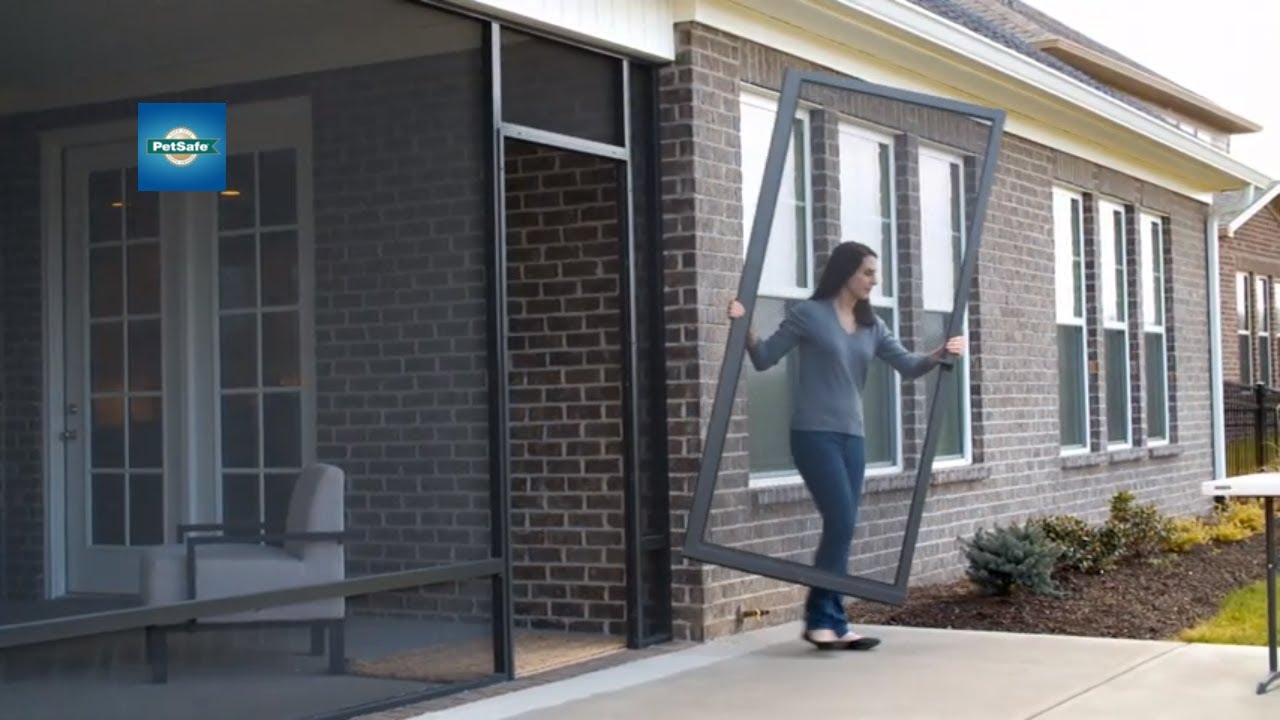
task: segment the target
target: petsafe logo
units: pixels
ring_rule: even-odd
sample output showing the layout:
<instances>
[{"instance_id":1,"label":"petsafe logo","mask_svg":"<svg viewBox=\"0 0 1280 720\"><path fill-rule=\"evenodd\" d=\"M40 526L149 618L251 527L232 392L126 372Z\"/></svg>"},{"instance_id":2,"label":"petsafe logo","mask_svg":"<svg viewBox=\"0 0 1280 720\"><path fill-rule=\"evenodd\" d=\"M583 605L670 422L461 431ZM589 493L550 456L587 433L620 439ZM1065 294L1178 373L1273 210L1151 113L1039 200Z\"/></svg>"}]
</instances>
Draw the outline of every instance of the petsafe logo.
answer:
<instances>
[{"instance_id":1,"label":"petsafe logo","mask_svg":"<svg viewBox=\"0 0 1280 720\"><path fill-rule=\"evenodd\" d=\"M222 191L226 189L226 155L225 151L226 117L226 103L138 103L138 190L143 191Z\"/></svg>"}]
</instances>

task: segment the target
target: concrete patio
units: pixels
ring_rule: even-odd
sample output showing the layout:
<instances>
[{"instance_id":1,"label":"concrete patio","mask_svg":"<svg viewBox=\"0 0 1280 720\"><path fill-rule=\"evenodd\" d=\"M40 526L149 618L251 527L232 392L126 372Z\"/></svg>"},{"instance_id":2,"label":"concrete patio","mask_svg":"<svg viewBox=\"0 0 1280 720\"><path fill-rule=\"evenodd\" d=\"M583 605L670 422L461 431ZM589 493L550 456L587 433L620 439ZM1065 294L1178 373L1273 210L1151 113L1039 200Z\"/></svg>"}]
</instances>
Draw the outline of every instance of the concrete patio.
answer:
<instances>
[{"instance_id":1,"label":"concrete patio","mask_svg":"<svg viewBox=\"0 0 1280 720\"><path fill-rule=\"evenodd\" d=\"M1054 720L1110 718L1231 718L1237 720L1273 718L1280 714L1280 688L1259 697L1254 686L1267 672L1267 649L1174 643L901 628L859 628L884 639L884 645L870 653L815 651L799 641L797 624L758 631L572 678L437 711L395 715L424 720L601 720L639 720L650 716L727 720L777 719L791 716L905 720L933 718L962 719Z\"/></svg>"}]
</instances>

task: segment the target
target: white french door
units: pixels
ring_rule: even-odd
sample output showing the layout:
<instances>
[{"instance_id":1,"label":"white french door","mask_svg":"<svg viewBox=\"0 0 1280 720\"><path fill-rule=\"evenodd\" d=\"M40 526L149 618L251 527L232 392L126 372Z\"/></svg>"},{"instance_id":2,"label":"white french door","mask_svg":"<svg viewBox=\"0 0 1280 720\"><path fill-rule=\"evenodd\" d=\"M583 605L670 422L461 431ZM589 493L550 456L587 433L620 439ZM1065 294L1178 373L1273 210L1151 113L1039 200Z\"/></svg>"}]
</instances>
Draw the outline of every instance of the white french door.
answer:
<instances>
[{"instance_id":1,"label":"white french door","mask_svg":"<svg viewBox=\"0 0 1280 720\"><path fill-rule=\"evenodd\" d=\"M64 430L58 439L65 449L68 547L68 590L75 592L130 592L137 589L138 548L163 542L184 497L174 469L173 345L175 294L171 257L182 233L175 220L175 195L137 192L136 145L128 142L69 149L65 167L65 287Z\"/></svg>"},{"instance_id":2,"label":"white french door","mask_svg":"<svg viewBox=\"0 0 1280 720\"><path fill-rule=\"evenodd\" d=\"M313 303L309 109L288 101L228 109L228 135L237 139L227 159L228 190L220 193L138 193L135 140L64 148L62 257L63 323L61 394L65 399L60 434L52 439L63 459L66 592L135 594L139 589L140 547L176 541L177 524L192 522L264 523L277 529L283 524L294 479L314 454Z\"/></svg>"}]
</instances>

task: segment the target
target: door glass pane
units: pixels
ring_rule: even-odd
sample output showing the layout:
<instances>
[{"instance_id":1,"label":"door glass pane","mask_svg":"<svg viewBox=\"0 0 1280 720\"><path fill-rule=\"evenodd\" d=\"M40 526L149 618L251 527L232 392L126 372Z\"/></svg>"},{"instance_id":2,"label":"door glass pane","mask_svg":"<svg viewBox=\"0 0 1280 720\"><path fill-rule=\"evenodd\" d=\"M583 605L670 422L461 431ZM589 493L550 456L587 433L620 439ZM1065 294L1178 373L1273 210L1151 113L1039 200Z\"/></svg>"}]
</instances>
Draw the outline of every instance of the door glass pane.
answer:
<instances>
[{"instance_id":1,"label":"door glass pane","mask_svg":"<svg viewBox=\"0 0 1280 720\"><path fill-rule=\"evenodd\" d=\"M158 242L131 243L126 249L128 259L128 311L132 314L151 314L160 312L160 246Z\"/></svg>"},{"instance_id":2,"label":"door glass pane","mask_svg":"<svg viewBox=\"0 0 1280 720\"><path fill-rule=\"evenodd\" d=\"M160 390L162 386L162 364L163 350L161 342L161 321L157 319L129 321L129 344L128 348L129 360L129 390L147 392Z\"/></svg>"},{"instance_id":3,"label":"door glass pane","mask_svg":"<svg viewBox=\"0 0 1280 720\"><path fill-rule=\"evenodd\" d=\"M287 306L296 305L299 301L299 266L297 240L297 232L293 230L265 232L261 235L261 256L262 278L261 297L264 306Z\"/></svg>"},{"instance_id":4,"label":"door glass pane","mask_svg":"<svg viewBox=\"0 0 1280 720\"><path fill-rule=\"evenodd\" d=\"M280 468L293 468L301 466L301 413L299 392L285 392L283 393L271 393L263 395L264 463L265 467Z\"/></svg>"},{"instance_id":5,"label":"door glass pane","mask_svg":"<svg viewBox=\"0 0 1280 720\"><path fill-rule=\"evenodd\" d=\"M296 151L291 148L259 153L259 183L261 187L261 199L259 225L264 226L289 225L297 223Z\"/></svg>"},{"instance_id":6,"label":"door glass pane","mask_svg":"<svg viewBox=\"0 0 1280 720\"><path fill-rule=\"evenodd\" d=\"M293 311L264 313L262 317L262 338L263 342L262 365L262 383L264 387L296 387L301 384L300 369L299 312Z\"/></svg>"},{"instance_id":7,"label":"door glass pane","mask_svg":"<svg viewBox=\"0 0 1280 720\"><path fill-rule=\"evenodd\" d=\"M79 250L88 281L89 317L83 360L89 367L88 397L83 400L90 411L84 429L87 438L91 537L96 544L150 544L163 539L164 522L163 311L162 269L164 241L160 234L160 196L156 193L138 193L136 167L91 171L89 179L90 246Z\"/></svg>"},{"instance_id":8,"label":"door glass pane","mask_svg":"<svg viewBox=\"0 0 1280 720\"><path fill-rule=\"evenodd\" d=\"M257 468L259 463L259 447L258 398L257 394L241 394L239 395L226 395L222 398L221 407L222 467L227 468Z\"/></svg>"},{"instance_id":9,"label":"door glass pane","mask_svg":"<svg viewBox=\"0 0 1280 720\"><path fill-rule=\"evenodd\" d=\"M90 329L91 391L96 393L119 392L124 389L124 360L123 323L116 321L93 323Z\"/></svg>"},{"instance_id":10,"label":"door glass pane","mask_svg":"<svg viewBox=\"0 0 1280 720\"><path fill-rule=\"evenodd\" d=\"M95 247L90 250L89 254L90 316L94 318L117 316L123 311L123 274L121 254L122 248L116 245L107 247Z\"/></svg>"},{"instance_id":11,"label":"door glass pane","mask_svg":"<svg viewBox=\"0 0 1280 720\"><path fill-rule=\"evenodd\" d=\"M92 543L96 545L121 545L125 543L125 489L124 474L106 474L94 473L91 479L92 517Z\"/></svg>"},{"instance_id":12,"label":"door glass pane","mask_svg":"<svg viewBox=\"0 0 1280 720\"><path fill-rule=\"evenodd\" d=\"M159 194L155 192L139 192L137 188L138 184L138 172L136 167L130 167L126 173L127 193L126 216L126 238L131 239L156 238L159 234Z\"/></svg>"},{"instance_id":13,"label":"door glass pane","mask_svg":"<svg viewBox=\"0 0 1280 720\"><path fill-rule=\"evenodd\" d=\"M89 204L88 221L88 238L90 243L113 242L121 240L123 230L124 204L123 179L119 170L115 169L91 171L88 180L88 200Z\"/></svg>"},{"instance_id":14,"label":"door glass pane","mask_svg":"<svg viewBox=\"0 0 1280 720\"><path fill-rule=\"evenodd\" d=\"M128 479L130 544L135 546L160 544L164 540L163 495L163 475L150 473L131 473Z\"/></svg>"},{"instance_id":15,"label":"door glass pane","mask_svg":"<svg viewBox=\"0 0 1280 720\"><path fill-rule=\"evenodd\" d=\"M163 408L159 396L135 397L130 400L129 431L129 467L134 468L159 469L163 467Z\"/></svg>"},{"instance_id":16,"label":"door glass pane","mask_svg":"<svg viewBox=\"0 0 1280 720\"><path fill-rule=\"evenodd\" d=\"M280 474L265 474L263 481L262 495L263 501L263 522L266 523L268 532L282 532L287 529L286 522L289 504L294 486L297 479L297 473L282 473Z\"/></svg>"},{"instance_id":17,"label":"door glass pane","mask_svg":"<svg viewBox=\"0 0 1280 720\"><path fill-rule=\"evenodd\" d=\"M224 475L222 489L222 520L226 523L236 525L252 525L259 522L259 479L257 473L229 473Z\"/></svg>"},{"instance_id":18,"label":"door glass pane","mask_svg":"<svg viewBox=\"0 0 1280 720\"><path fill-rule=\"evenodd\" d=\"M223 309L234 309L254 307L257 303L256 292L255 238L251 234L223 237L219 243L219 306Z\"/></svg>"},{"instance_id":19,"label":"door glass pane","mask_svg":"<svg viewBox=\"0 0 1280 720\"><path fill-rule=\"evenodd\" d=\"M220 193L218 199L218 227L220 231L240 229L253 227L256 223L257 203L254 158L252 153L231 154L227 159L226 178L226 190Z\"/></svg>"},{"instance_id":20,"label":"door glass pane","mask_svg":"<svg viewBox=\"0 0 1280 720\"><path fill-rule=\"evenodd\" d=\"M224 315L221 319L220 346L221 384L223 388L248 388L257 386L257 316L253 314Z\"/></svg>"}]
</instances>

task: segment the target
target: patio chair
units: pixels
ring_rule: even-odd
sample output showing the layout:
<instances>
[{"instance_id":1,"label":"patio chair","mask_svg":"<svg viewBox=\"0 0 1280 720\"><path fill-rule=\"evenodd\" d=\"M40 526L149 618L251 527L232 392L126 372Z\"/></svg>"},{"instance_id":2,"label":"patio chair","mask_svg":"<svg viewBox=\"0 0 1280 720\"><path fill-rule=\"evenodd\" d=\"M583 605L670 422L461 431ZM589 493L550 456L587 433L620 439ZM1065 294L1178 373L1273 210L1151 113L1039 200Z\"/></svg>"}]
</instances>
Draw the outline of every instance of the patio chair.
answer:
<instances>
[{"instance_id":1,"label":"patio chair","mask_svg":"<svg viewBox=\"0 0 1280 720\"><path fill-rule=\"evenodd\" d=\"M270 533L262 523L244 526L219 523L178 525L179 544L146 547L141 560L141 596L146 604L164 604L248 594L339 581L345 578L344 474L338 467L315 463L302 471L291 494L283 533ZM193 631L254 626L310 625L311 629L311 655L322 655L328 632L329 671L337 675L345 671L344 642L345 597L312 600L190 620L181 626L149 626L146 631L146 652L153 682L160 683L167 681L167 630Z\"/></svg>"}]
</instances>

